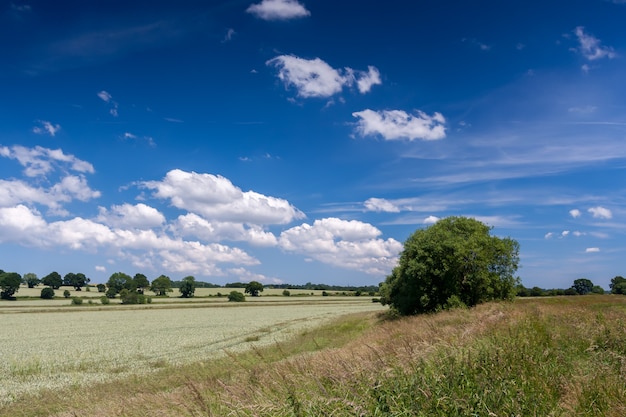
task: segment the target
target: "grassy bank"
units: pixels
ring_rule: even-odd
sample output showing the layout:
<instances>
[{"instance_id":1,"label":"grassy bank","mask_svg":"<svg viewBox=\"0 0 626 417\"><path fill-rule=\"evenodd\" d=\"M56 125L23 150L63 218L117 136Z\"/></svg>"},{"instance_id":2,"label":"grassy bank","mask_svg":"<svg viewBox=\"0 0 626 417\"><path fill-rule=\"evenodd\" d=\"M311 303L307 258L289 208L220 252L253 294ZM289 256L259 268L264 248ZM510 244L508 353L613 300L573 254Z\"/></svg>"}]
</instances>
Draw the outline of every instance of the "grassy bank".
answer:
<instances>
[{"instance_id":1,"label":"grassy bank","mask_svg":"<svg viewBox=\"0 0 626 417\"><path fill-rule=\"evenodd\" d=\"M23 415L166 416L455 416L626 416L626 296L584 296L517 300L513 303L489 304L470 310L459 310L432 315L385 321L374 313L351 315L317 329L306 330L293 339L272 346L256 348L215 361L200 362L182 367L169 367L147 377L130 378L84 391L78 387L60 392L53 392L15 403L13 410L3 410L4 415Z\"/></svg>"}]
</instances>

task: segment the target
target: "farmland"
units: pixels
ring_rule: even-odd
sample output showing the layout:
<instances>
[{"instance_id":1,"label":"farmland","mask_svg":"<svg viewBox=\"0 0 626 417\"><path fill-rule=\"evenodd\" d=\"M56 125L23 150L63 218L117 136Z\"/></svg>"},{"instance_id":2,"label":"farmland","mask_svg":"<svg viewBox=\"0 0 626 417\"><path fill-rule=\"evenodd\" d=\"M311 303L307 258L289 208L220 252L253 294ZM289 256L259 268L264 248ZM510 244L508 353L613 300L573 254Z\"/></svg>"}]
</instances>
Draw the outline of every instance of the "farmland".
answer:
<instances>
[{"instance_id":1,"label":"farmland","mask_svg":"<svg viewBox=\"0 0 626 417\"><path fill-rule=\"evenodd\" d=\"M47 300L30 300L0 303L0 313L4 327L0 337L0 350L3 354L0 370L3 380L0 389L0 405L5 405L26 394L35 394L41 391L99 383L134 375L146 374L165 367L178 366L218 357L224 353L244 349L253 343L258 346L284 340L305 328L317 325L339 315L361 311L381 310L380 305L364 297L255 297L260 302L235 304L226 302L224 298L204 299L198 298L180 305L171 304L178 298L160 299L148 305L130 307L118 305L99 305L70 306L67 299ZM93 292L83 292L83 296L98 294Z\"/></svg>"}]
</instances>

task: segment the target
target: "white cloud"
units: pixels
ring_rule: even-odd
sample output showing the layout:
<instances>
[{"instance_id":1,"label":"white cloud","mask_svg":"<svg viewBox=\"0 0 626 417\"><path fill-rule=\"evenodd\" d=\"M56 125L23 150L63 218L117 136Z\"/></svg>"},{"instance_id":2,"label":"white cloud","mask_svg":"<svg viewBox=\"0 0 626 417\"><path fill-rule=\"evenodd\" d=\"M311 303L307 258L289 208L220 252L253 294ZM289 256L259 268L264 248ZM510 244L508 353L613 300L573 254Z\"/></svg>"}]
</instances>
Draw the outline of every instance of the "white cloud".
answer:
<instances>
[{"instance_id":1,"label":"white cloud","mask_svg":"<svg viewBox=\"0 0 626 417\"><path fill-rule=\"evenodd\" d=\"M593 113L597 111L597 106L587 105L588 106L578 107L570 107L567 111L571 113L588 114Z\"/></svg>"},{"instance_id":2,"label":"white cloud","mask_svg":"<svg viewBox=\"0 0 626 417\"><path fill-rule=\"evenodd\" d=\"M574 31L579 42L578 52L580 52L582 56L588 60L593 61L598 59L607 58L611 59L617 56L612 47L602 46L600 40L589 34L585 33L583 26L577 26Z\"/></svg>"},{"instance_id":3,"label":"white cloud","mask_svg":"<svg viewBox=\"0 0 626 417\"><path fill-rule=\"evenodd\" d=\"M106 272L106 267L101 265L96 265L95 268L96 271L101 272Z\"/></svg>"},{"instance_id":4,"label":"white cloud","mask_svg":"<svg viewBox=\"0 0 626 417\"><path fill-rule=\"evenodd\" d=\"M423 222L425 224L433 224L440 220L440 218L432 215L424 219Z\"/></svg>"},{"instance_id":5,"label":"white cloud","mask_svg":"<svg viewBox=\"0 0 626 417\"><path fill-rule=\"evenodd\" d=\"M587 234L585 232L575 231L571 233L573 234L573 235L577 237L583 236Z\"/></svg>"},{"instance_id":6,"label":"white cloud","mask_svg":"<svg viewBox=\"0 0 626 417\"><path fill-rule=\"evenodd\" d=\"M552 238L554 234L551 232L549 232L545 234L544 237L546 239L550 239Z\"/></svg>"},{"instance_id":7,"label":"white cloud","mask_svg":"<svg viewBox=\"0 0 626 417\"><path fill-rule=\"evenodd\" d=\"M104 90L103 90L98 93L97 94L98 97L106 103L110 104L111 108L110 106L109 112L112 116L117 117L118 115L118 102L114 101L111 94Z\"/></svg>"},{"instance_id":8,"label":"white cloud","mask_svg":"<svg viewBox=\"0 0 626 417\"><path fill-rule=\"evenodd\" d=\"M569 230L565 230L561 232L561 236L563 237L567 237L570 233L570 231Z\"/></svg>"},{"instance_id":9,"label":"white cloud","mask_svg":"<svg viewBox=\"0 0 626 417\"><path fill-rule=\"evenodd\" d=\"M259 225L245 225L241 223L209 221L193 213L179 216L177 220L170 226L171 230L177 235L188 237L194 237L206 241L220 241L224 240L237 241L245 241L255 246L277 246L277 239L273 234L264 230Z\"/></svg>"},{"instance_id":10,"label":"white cloud","mask_svg":"<svg viewBox=\"0 0 626 417\"><path fill-rule=\"evenodd\" d=\"M412 115L400 110L391 110L375 111L368 109L362 111L352 113L353 116L360 119L357 123L356 131L362 136L375 135L379 135L387 140L404 139L413 140L417 139L430 140L442 139L446 136L445 131L445 119L441 114L437 112L430 116L421 111L417 111L417 115Z\"/></svg>"},{"instance_id":11,"label":"white cloud","mask_svg":"<svg viewBox=\"0 0 626 417\"><path fill-rule=\"evenodd\" d=\"M252 272L244 268L232 268L228 270L229 275L238 277L240 282L247 282L254 281L266 283L271 284L280 284L284 283L281 279L273 277L267 277L264 275Z\"/></svg>"},{"instance_id":12,"label":"white cloud","mask_svg":"<svg viewBox=\"0 0 626 417\"><path fill-rule=\"evenodd\" d=\"M576 209L573 209L569 211L569 213L573 218L577 218L581 216L581 214L580 210Z\"/></svg>"},{"instance_id":13,"label":"white cloud","mask_svg":"<svg viewBox=\"0 0 626 417\"><path fill-rule=\"evenodd\" d=\"M221 43L224 43L230 41L231 41L236 33L235 29L229 28L227 31L225 36Z\"/></svg>"},{"instance_id":14,"label":"white cloud","mask_svg":"<svg viewBox=\"0 0 626 417\"><path fill-rule=\"evenodd\" d=\"M609 209L599 206L595 207L593 207L589 209L588 210L589 214L590 212L594 218L605 219L611 219L612 217L612 213Z\"/></svg>"},{"instance_id":15,"label":"white cloud","mask_svg":"<svg viewBox=\"0 0 626 417\"><path fill-rule=\"evenodd\" d=\"M368 66L368 73L363 73L357 81L357 85L360 93L363 94L368 93L373 85L378 85L382 84L382 83L378 69L372 66Z\"/></svg>"},{"instance_id":16,"label":"white cloud","mask_svg":"<svg viewBox=\"0 0 626 417\"><path fill-rule=\"evenodd\" d=\"M9 148L5 147L0 147L0 156L17 160L20 164L26 168L24 172L28 177L33 177L47 174L57 167L68 169L83 173L95 173L93 166L89 163L81 160L72 155L64 154L61 149L54 150L38 146L34 148L29 148L17 145Z\"/></svg>"},{"instance_id":17,"label":"white cloud","mask_svg":"<svg viewBox=\"0 0 626 417\"><path fill-rule=\"evenodd\" d=\"M96 219L97 221L113 227L122 228L136 228L145 229L162 226L166 221L164 215L156 209L145 204L141 203L134 205L125 203L121 205L113 205L109 211L103 207L99 207L100 212Z\"/></svg>"},{"instance_id":18,"label":"white cloud","mask_svg":"<svg viewBox=\"0 0 626 417\"><path fill-rule=\"evenodd\" d=\"M39 248L56 248L64 247L74 250L108 252L113 254L118 258L130 260L137 267L147 267L182 273L195 273L207 275L223 275L223 271L217 265L223 263L238 265L255 265L260 262L242 250L215 243L205 244L195 241L186 241L156 233L152 230L126 229L111 229L106 225L90 220L77 217L70 220L47 223L38 212L23 205L0 208L0 243L11 242Z\"/></svg>"},{"instance_id":19,"label":"white cloud","mask_svg":"<svg viewBox=\"0 0 626 417\"><path fill-rule=\"evenodd\" d=\"M155 190L154 197L165 199L170 199L172 205L198 214L209 220L255 224L285 224L297 219L305 218L304 214L285 200L260 194L253 191L244 192L239 188L235 186L226 178L209 174L200 174L176 169L168 172L162 181L154 181L144 182L142 185L149 189Z\"/></svg>"},{"instance_id":20,"label":"white cloud","mask_svg":"<svg viewBox=\"0 0 626 417\"><path fill-rule=\"evenodd\" d=\"M586 248L585 252L588 253L593 253L600 252L600 248L596 247L589 247L591 248Z\"/></svg>"},{"instance_id":21,"label":"white cloud","mask_svg":"<svg viewBox=\"0 0 626 417\"><path fill-rule=\"evenodd\" d=\"M348 269L352 269L376 275L386 275L396 265L398 254L402 249L402 244L394 239L383 240L378 237L381 233L378 229L369 224L354 220L348 221L335 218L327 218L314 221L313 226L305 223L282 232L279 241L280 246L287 251L299 253L324 263Z\"/></svg>"},{"instance_id":22,"label":"white cloud","mask_svg":"<svg viewBox=\"0 0 626 417\"><path fill-rule=\"evenodd\" d=\"M40 125L33 127L32 131L37 134L46 134L46 133L53 137L55 136L57 132L62 128L59 124L54 124L54 126L51 122L47 121L43 121L42 120L38 121Z\"/></svg>"},{"instance_id":23,"label":"white cloud","mask_svg":"<svg viewBox=\"0 0 626 417\"><path fill-rule=\"evenodd\" d=\"M379 198L370 198L364 202L364 206L368 211L383 212L390 212L395 213L400 212L400 209L393 203L388 200Z\"/></svg>"},{"instance_id":24,"label":"white cloud","mask_svg":"<svg viewBox=\"0 0 626 417\"><path fill-rule=\"evenodd\" d=\"M264 20L286 20L310 16L310 12L301 4L296 0L262 0L261 3L250 5L246 11Z\"/></svg>"},{"instance_id":25,"label":"white cloud","mask_svg":"<svg viewBox=\"0 0 626 417\"><path fill-rule=\"evenodd\" d=\"M278 78L285 83L286 87L293 86L297 91L298 96L305 98L315 97L320 98L327 98L341 92L343 88L352 86L355 81L360 92L364 94L370 91L372 86L381 83L379 71L373 66L368 66L368 72L359 71L348 68L342 70L333 68L327 63L319 58L309 60L290 55L281 55L267 61L266 65L278 67Z\"/></svg>"}]
</instances>

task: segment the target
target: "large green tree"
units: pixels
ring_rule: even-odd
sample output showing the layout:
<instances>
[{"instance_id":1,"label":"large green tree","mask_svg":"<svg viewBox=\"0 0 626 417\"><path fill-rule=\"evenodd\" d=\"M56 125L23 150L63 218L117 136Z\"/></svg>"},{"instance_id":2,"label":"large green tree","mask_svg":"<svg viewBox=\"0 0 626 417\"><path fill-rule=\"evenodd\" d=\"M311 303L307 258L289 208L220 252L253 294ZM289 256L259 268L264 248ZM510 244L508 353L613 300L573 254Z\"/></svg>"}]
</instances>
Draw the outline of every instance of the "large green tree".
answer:
<instances>
[{"instance_id":1,"label":"large green tree","mask_svg":"<svg viewBox=\"0 0 626 417\"><path fill-rule=\"evenodd\" d=\"M152 281L150 289L152 291L158 296L163 296L167 295L167 292L172 292L172 281L168 276L162 275Z\"/></svg>"},{"instance_id":2,"label":"large green tree","mask_svg":"<svg viewBox=\"0 0 626 417\"><path fill-rule=\"evenodd\" d=\"M589 279L584 278L581 278L574 280L572 288L576 291L576 293L580 295L584 295L589 293L593 291L594 285Z\"/></svg>"},{"instance_id":3,"label":"large green tree","mask_svg":"<svg viewBox=\"0 0 626 417\"><path fill-rule=\"evenodd\" d=\"M137 291L139 294L143 294L145 290L149 288L150 287L150 283L148 279L144 274L138 273L133 277L133 281Z\"/></svg>"},{"instance_id":4,"label":"large green tree","mask_svg":"<svg viewBox=\"0 0 626 417\"><path fill-rule=\"evenodd\" d=\"M264 288L263 286L260 282L256 281L252 281L245 285L245 293L249 293L250 295L255 297L260 295L260 292L262 292Z\"/></svg>"},{"instance_id":5,"label":"large green tree","mask_svg":"<svg viewBox=\"0 0 626 417\"><path fill-rule=\"evenodd\" d=\"M184 278L183 279L178 291L181 293L181 298L190 298L194 296L196 286L196 282L194 277L192 276L188 276Z\"/></svg>"},{"instance_id":6,"label":"large green tree","mask_svg":"<svg viewBox=\"0 0 626 417\"><path fill-rule=\"evenodd\" d=\"M61 275L58 272L54 271L42 278L41 283L54 289L59 289L63 282Z\"/></svg>"},{"instance_id":7,"label":"large green tree","mask_svg":"<svg viewBox=\"0 0 626 417\"><path fill-rule=\"evenodd\" d=\"M499 238L490 234L490 227L475 219L463 217L447 217L426 228L417 230L406 241L398 263L381 287L381 303L390 305L401 314L406 315L437 311L461 303L470 306L495 299L513 299L519 279L515 276L519 261L519 243L511 238Z\"/></svg>"},{"instance_id":8,"label":"large green tree","mask_svg":"<svg viewBox=\"0 0 626 417\"><path fill-rule=\"evenodd\" d=\"M621 276L615 276L615 277L611 279L610 285L611 293L614 294L626 294L626 278L625 278Z\"/></svg>"},{"instance_id":9,"label":"large green tree","mask_svg":"<svg viewBox=\"0 0 626 417\"><path fill-rule=\"evenodd\" d=\"M107 297L114 298L118 294L124 289L129 291L133 291L136 289L132 278L128 275L122 272L116 272L111 275L106 285L108 289L106 293Z\"/></svg>"},{"instance_id":10,"label":"large green tree","mask_svg":"<svg viewBox=\"0 0 626 417\"><path fill-rule=\"evenodd\" d=\"M41 281L37 276L35 273L25 273L22 278L24 283L29 287L27 288L33 288L38 285Z\"/></svg>"},{"instance_id":11,"label":"large green tree","mask_svg":"<svg viewBox=\"0 0 626 417\"><path fill-rule=\"evenodd\" d=\"M76 291L81 291L82 287L86 285L90 282L90 279L86 277L83 273L74 273L70 272L65 275L63 279L63 285L70 286L74 287Z\"/></svg>"},{"instance_id":12,"label":"large green tree","mask_svg":"<svg viewBox=\"0 0 626 417\"><path fill-rule=\"evenodd\" d=\"M5 299L14 299L14 295L19 289L20 285L22 282L22 278L19 273L11 272L5 272L0 269L0 298Z\"/></svg>"}]
</instances>

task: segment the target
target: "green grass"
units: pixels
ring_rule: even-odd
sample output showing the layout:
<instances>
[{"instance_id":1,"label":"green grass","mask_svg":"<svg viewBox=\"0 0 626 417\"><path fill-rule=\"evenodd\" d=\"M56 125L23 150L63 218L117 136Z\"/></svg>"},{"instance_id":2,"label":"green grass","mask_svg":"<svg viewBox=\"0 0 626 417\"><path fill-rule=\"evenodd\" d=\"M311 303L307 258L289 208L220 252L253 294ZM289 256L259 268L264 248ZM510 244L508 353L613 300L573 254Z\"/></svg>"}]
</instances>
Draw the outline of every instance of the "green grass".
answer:
<instances>
[{"instance_id":1,"label":"green grass","mask_svg":"<svg viewBox=\"0 0 626 417\"><path fill-rule=\"evenodd\" d=\"M345 316L324 326L303 331L291 339L271 346L257 347L216 360L209 359L180 367L165 365L146 377L133 377L88 388L76 387L22 399L0 414L17 416L74 415L143 417L155 415L166 416L486 416L626 416L626 296L583 296L530 299L482 305L470 310L457 310L422 316L391 320L378 313L362 313Z\"/></svg>"}]
</instances>

